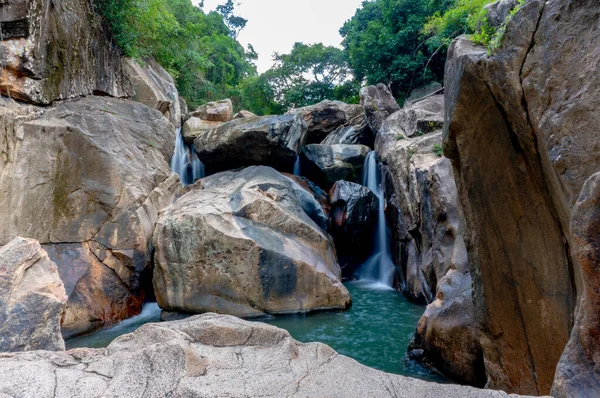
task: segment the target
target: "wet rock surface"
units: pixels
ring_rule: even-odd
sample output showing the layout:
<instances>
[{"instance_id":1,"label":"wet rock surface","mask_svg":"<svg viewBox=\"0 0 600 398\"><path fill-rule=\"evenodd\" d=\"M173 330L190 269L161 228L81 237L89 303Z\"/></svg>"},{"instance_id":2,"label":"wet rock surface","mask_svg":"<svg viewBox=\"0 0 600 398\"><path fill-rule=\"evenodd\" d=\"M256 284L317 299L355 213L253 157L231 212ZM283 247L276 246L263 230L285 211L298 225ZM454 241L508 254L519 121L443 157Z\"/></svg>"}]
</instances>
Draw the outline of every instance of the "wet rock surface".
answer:
<instances>
[{"instance_id":1,"label":"wet rock surface","mask_svg":"<svg viewBox=\"0 0 600 398\"><path fill-rule=\"evenodd\" d=\"M363 106L347 104L339 101L332 101L326 100L314 105L309 106L292 110L291 113L300 115L305 121L308 127L307 144L320 144L330 134L340 128L351 126L361 126L365 122Z\"/></svg>"}]
</instances>

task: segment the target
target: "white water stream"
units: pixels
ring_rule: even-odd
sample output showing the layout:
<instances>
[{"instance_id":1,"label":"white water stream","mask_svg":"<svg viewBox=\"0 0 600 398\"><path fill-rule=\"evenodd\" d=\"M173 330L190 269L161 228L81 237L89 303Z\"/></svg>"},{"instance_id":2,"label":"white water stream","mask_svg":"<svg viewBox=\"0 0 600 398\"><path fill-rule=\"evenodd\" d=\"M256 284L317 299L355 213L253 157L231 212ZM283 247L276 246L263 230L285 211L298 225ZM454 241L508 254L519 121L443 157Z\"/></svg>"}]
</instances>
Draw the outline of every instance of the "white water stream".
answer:
<instances>
[{"instance_id":1,"label":"white water stream","mask_svg":"<svg viewBox=\"0 0 600 398\"><path fill-rule=\"evenodd\" d=\"M174 153L170 165L172 171L177 173L180 177L181 181L184 186L192 184L198 179L205 176L205 170L204 166L198 157L193 147L193 146L186 144L181 133L181 129L178 127Z\"/></svg>"}]
</instances>

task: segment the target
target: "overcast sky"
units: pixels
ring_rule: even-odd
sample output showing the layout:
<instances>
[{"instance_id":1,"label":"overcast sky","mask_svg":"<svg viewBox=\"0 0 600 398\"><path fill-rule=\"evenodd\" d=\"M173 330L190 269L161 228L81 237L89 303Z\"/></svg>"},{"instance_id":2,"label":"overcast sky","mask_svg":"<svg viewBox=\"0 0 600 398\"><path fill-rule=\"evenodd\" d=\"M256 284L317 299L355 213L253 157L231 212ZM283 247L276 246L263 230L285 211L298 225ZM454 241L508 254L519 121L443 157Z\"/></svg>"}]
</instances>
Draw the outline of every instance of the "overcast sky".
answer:
<instances>
[{"instance_id":1,"label":"overcast sky","mask_svg":"<svg viewBox=\"0 0 600 398\"><path fill-rule=\"evenodd\" d=\"M302 42L308 44L321 42L327 45L339 46L342 40L338 31L345 21L352 17L360 6L363 0L236 0L241 4L237 7L236 14L249 20L246 27L241 33L238 39L245 47L249 42L260 55L257 64L259 72L264 72L272 66L272 56L273 52L288 53L295 42ZM205 0L205 12L213 11L216 6L225 2L224 0ZM200 1L195 0L196 4Z\"/></svg>"}]
</instances>

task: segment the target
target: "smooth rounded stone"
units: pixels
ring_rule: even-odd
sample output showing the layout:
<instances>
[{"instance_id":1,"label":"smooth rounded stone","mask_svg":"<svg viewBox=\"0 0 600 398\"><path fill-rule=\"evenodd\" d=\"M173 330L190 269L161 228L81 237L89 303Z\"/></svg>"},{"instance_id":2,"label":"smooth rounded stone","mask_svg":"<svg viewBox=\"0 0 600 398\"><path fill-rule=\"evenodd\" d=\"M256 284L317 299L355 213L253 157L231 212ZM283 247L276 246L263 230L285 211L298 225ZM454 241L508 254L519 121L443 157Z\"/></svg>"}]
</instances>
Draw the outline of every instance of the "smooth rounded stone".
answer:
<instances>
[{"instance_id":1,"label":"smooth rounded stone","mask_svg":"<svg viewBox=\"0 0 600 398\"><path fill-rule=\"evenodd\" d=\"M340 259L344 278L351 278L358 265L368 258L372 251L372 247L369 243L373 241L373 236L378 210L378 197L369 189L359 184L346 181L337 181L329 192L329 199L331 203L331 223L330 232L334 239L336 250Z\"/></svg>"},{"instance_id":2,"label":"smooth rounded stone","mask_svg":"<svg viewBox=\"0 0 600 398\"><path fill-rule=\"evenodd\" d=\"M222 122L208 121L195 117L190 117L183 125L181 132L184 139L188 144L193 144L194 140L203 133L215 128L219 127L225 123Z\"/></svg>"},{"instance_id":3,"label":"smooth rounded stone","mask_svg":"<svg viewBox=\"0 0 600 398\"><path fill-rule=\"evenodd\" d=\"M600 316L600 294L598 290L600 283L600 243L598 239L600 227L600 173L596 173L587 180L573 210L571 224L571 231L574 244L572 249L584 276L584 291L581 301L579 313L568 344L558 364L551 393L553 397L562 398L592 396L600 395L600 381L599 362L600 338L597 333Z\"/></svg>"},{"instance_id":4,"label":"smooth rounded stone","mask_svg":"<svg viewBox=\"0 0 600 398\"><path fill-rule=\"evenodd\" d=\"M124 69L131 82L135 94L130 98L135 101L140 102L154 109L158 110L176 127L180 127L182 120L181 106L177 88L172 76L161 66L157 62L152 59L145 60L142 65L138 60L130 58L124 59Z\"/></svg>"},{"instance_id":5,"label":"smooth rounded stone","mask_svg":"<svg viewBox=\"0 0 600 398\"><path fill-rule=\"evenodd\" d=\"M451 384L438 384L386 373L364 366L321 343L301 343L293 339L287 331L263 323L245 321L231 316L212 314L203 314L183 320L154 324L146 324L132 334L121 336L105 349L76 349L61 353L40 351L29 353L3 354L0 358L0 395L27 398L52 396L57 398L110 396L129 397L267 397L311 397L324 396L336 398L366 397L413 398L465 397L476 398L502 398L510 396L502 391L483 390Z\"/></svg>"},{"instance_id":6,"label":"smooth rounded stone","mask_svg":"<svg viewBox=\"0 0 600 398\"><path fill-rule=\"evenodd\" d=\"M367 155L371 150L369 147L362 145L329 145L311 144L305 146L302 150L300 157L301 162L302 174L325 190L329 190L337 181L344 180L352 182L357 182L361 181L364 162Z\"/></svg>"},{"instance_id":7,"label":"smooth rounded stone","mask_svg":"<svg viewBox=\"0 0 600 398\"><path fill-rule=\"evenodd\" d=\"M0 1L0 12L2 19L2 41L0 41L0 63L3 69L0 78L0 93L20 100L37 104L49 104L55 101L99 93L116 97L124 97L134 94L128 78L123 69L121 51L114 40L110 40L111 34L107 24L100 23L100 16L96 14L92 3L87 0L37 0L35 1Z\"/></svg>"},{"instance_id":8,"label":"smooth rounded stone","mask_svg":"<svg viewBox=\"0 0 600 398\"><path fill-rule=\"evenodd\" d=\"M366 119L369 126L374 133L377 134L383 123L390 115L400 110L400 107L393 96L391 92L385 84L380 83L375 86L369 86L361 88L360 93L360 104L364 107Z\"/></svg>"},{"instance_id":9,"label":"smooth rounded stone","mask_svg":"<svg viewBox=\"0 0 600 398\"><path fill-rule=\"evenodd\" d=\"M241 110L240 112L236 113L233 117L234 121L236 119L240 119L245 118L257 116L257 115L249 111L245 110Z\"/></svg>"},{"instance_id":10,"label":"smooth rounded stone","mask_svg":"<svg viewBox=\"0 0 600 398\"><path fill-rule=\"evenodd\" d=\"M217 122L230 122L233 118L233 107L232 103L230 99L222 100L208 103L200 106L196 111L192 112L192 116L199 118L203 120Z\"/></svg>"},{"instance_id":11,"label":"smooth rounded stone","mask_svg":"<svg viewBox=\"0 0 600 398\"><path fill-rule=\"evenodd\" d=\"M364 109L359 105L354 105L348 104L338 101L325 100L317 104L301 108L293 109L290 113L302 115L308 127L307 144L316 144L320 143L331 133L341 127L352 126L359 126L364 123Z\"/></svg>"},{"instance_id":12,"label":"smooth rounded stone","mask_svg":"<svg viewBox=\"0 0 600 398\"><path fill-rule=\"evenodd\" d=\"M596 32L599 3L591 0L580 2L576 8L567 0L543 1L532 0L525 3L507 24L501 45L492 56L488 56L487 49L475 46L464 37L458 38L449 48L446 70L446 121L444 129L444 153L452 160L467 223L469 256L476 313L482 327L482 344L489 387L523 393L548 394L554 381L557 365L571 334L577 309L577 301L584 284L576 254L576 240L569 234L572 210L586 180L598 171L600 162L600 142L598 110L600 103L598 65L599 37ZM577 46L563 46L567 38L576 38Z\"/></svg>"},{"instance_id":13,"label":"smooth rounded stone","mask_svg":"<svg viewBox=\"0 0 600 398\"><path fill-rule=\"evenodd\" d=\"M237 119L200 134L194 141L194 146L200 159L205 165L209 174L215 172L253 165L267 165L282 171L292 171L299 152L306 140L307 128L306 124L300 116L294 115L285 115L281 116L268 116Z\"/></svg>"},{"instance_id":14,"label":"smooth rounded stone","mask_svg":"<svg viewBox=\"0 0 600 398\"><path fill-rule=\"evenodd\" d=\"M305 190L312 194L313 198L319 203L321 208L314 211L309 210L310 203L307 202L305 212L323 229L328 230L329 226L331 206L328 193L324 191L306 177L283 173L286 177L290 178ZM323 215L326 219L321 219Z\"/></svg>"},{"instance_id":15,"label":"smooth rounded stone","mask_svg":"<svg viewBox=\"0 0 600 398\"><path fill-rule=\"evenodd\" d=\"M168 162L174 147L174 127L160 112L138 102L95 96L59 104L46 110L40 118L23 122L15 129L0 130L8 138L10 161L5 164L0 179L0 246L20 235L37 239L57 265L69 299L65 312L62 330L66 337L85 332L139 313L144 297L143 278L150 261L148 248L159 210L171 203L182 188L177 175L171 173Z\"/></svg>"},{"instance_id":16,"label":"smooth rounded stone","mask_svg":"<svg viewBox=\"0 0 600 398\"><path fill-rule=\"evenodd\" d=\"M158 304L163 310L190 313L217 312L247 317L267 314L285 314L349 308L351 301L350 295L340 281L341 274L331 237L317 224L325 221L321 207L312 194L302 188L291 179L268 167L254 166L235 172L223 172L201 180L203 187L191 190L163 212L156 227L153 242L155 249L153 283Z\"/></svg>"},{"instance_id":17,"label":"smooth rounded stone","mask_svg":"<svg viewBox=\"0 0 600 398\"><path fill-rule=\"evenodd\" d=\"M32 239L18 237L0 248L0 352L32 351L37 350L64 350L65 346L61 333L61 319L67 299L64 286L59 276L57 267L49 258L38 242Z\"/></svg>"},{"instance_id":18,"label":"smooth rounded stone","mask_svg":"<svg viewBox=\"0 0 600 398\"><path fill-rule=\"evenodd\" d=\"M409 356L413 356L412 351L417 350L418 359L433 366L451 379L460 383L484 388L486 381L486 377L482 349L479 342L480 336L479 325L476 320L472 298L471 279L470 275L456 270L449 270L441 279L438 285L437 299L428 305L416 328L415 336L409 348Z\"/></svg>"},{"instance_id":19,"label":"smooth rounded stone","mask_svg":"<svg viewBox=\"0 0 600 398\"><path fill-rule=\"evenodd\" d=\"M400 141L410 137L419 137L428 134L441 131L443 127L444 117L444 95L435 95L404 108L388 117L383 123L375 141L375 150L384 158L388 150L394 147L396 141Z\"/></svg>"}]
</instances>

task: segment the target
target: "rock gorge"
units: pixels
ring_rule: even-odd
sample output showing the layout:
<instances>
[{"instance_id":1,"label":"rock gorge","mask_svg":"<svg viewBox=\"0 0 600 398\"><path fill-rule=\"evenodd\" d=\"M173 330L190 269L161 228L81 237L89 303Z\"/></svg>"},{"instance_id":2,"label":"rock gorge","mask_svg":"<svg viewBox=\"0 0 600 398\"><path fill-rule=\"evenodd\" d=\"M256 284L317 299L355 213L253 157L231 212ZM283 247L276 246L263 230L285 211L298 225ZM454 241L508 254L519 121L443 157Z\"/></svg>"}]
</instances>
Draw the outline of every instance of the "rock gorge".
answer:
<instances>
[{"instance_id":1,"label":"rock gorge","mask_svg":"<svg viewBox=\"0 0 600 398\"><path fill-rule=\"evenodd\" d=\"M451 43L443 85L417 89L401 109L386 84L361 88L359 105L326 101L281 115L261 116L235 109L230 100L215 101L189 111L169 73L153 60L138 61L124 57L88 0L0 2L0 93L0 350L0 393L12 396L375 396L506 396L512 394L584 397L600 394L598 368L598 297L600 125L600 7L595 0L499 1L488 7L489 22L505 29L499 48L491 52L462 35ZM389 245L393 286L412 301L426 306L407 354L458 383L485 389L430 383L370 369L320 343L301 344L282 329L236 318L349 309L353 300L342 282L356 277L374 252L373 236L381 233ZM137 315L145 301L155 297L167 320L200 313L187 319L146 325L102 349L65 349L64 340ZM189 182L169 166L178 139L184 168L202 160L208 176ZM364 183L367 172L376 173L379 184Z\"/></svg>"}]
</instances>

